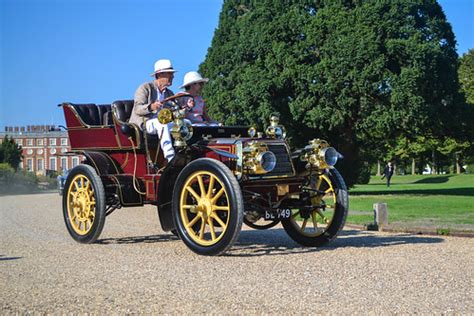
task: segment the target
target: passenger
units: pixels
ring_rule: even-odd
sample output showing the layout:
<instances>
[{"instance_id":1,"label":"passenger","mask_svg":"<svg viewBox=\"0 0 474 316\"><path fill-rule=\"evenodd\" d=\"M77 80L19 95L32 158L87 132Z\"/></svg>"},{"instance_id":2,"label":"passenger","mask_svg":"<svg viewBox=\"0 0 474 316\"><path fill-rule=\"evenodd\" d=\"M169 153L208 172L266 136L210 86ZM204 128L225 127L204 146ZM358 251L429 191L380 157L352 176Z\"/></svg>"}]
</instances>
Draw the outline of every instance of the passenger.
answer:
<instances>
[{"instance_id":1,"label":"passenger","mask_svg":"<svg viewBox=\"0 0 474 316\"><path fill-rule=\"evenodd\" d=\"M160 144L164 156L169 162L174 157L175 153L171 140L170 131L173 123L165 124L161 124L157 118L157 114L163 105L161 101L175 94L167 87L172 85L175 70L173 68L170 60L162 59L156 62L154 66L154 72L151 76L155 77L154 81L145 83L139 86L135 93L134 101L134 105L129 122L138 125L142 130L146 130L148 134L158 135L160 139Z\"/></svg>"},{"instance_id":2,"label":"passenger","mask_svg":"<svg viewBox=\"0 0 474 316\"><path fill-rule=\"evenodd\" d=\"M208 116L205 102L201 95L202 89L205 83L206 83L210 80L202 77L198 72L192 71L185 74L183 84L180 88L184 88L186 93L188 93L195 98L188 98L186 102L187 110L186 115L186 119L190 120L193 125L217 126L220 124L218 122L213 120Z\"/></svg>"}]
</instances>

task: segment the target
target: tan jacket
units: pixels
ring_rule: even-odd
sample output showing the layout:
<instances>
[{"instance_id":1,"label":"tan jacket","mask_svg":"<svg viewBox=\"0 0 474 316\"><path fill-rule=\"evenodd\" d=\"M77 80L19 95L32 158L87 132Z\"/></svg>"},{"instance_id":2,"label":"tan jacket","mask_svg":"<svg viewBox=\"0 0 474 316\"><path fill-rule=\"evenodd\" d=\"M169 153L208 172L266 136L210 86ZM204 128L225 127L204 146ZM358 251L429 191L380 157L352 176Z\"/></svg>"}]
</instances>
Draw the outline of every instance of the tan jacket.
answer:
<instances>
[{"instance_id":1,"label":"tan jacket","mask_svg":"<svg viewBox=\"0 0 474 316\"><path fill-rule=\"evenodd\" d=\"M156 113L150 112L150 105L155 102L158 98L157 87L154 81L141 84L135 93L134 100L134 105L129 122L133 123L142 128L143 120L144 116L148 119L152 118ZM166 98L175 94L169 89L165 89L165 98Z\"/></svg>"}]
</instances>

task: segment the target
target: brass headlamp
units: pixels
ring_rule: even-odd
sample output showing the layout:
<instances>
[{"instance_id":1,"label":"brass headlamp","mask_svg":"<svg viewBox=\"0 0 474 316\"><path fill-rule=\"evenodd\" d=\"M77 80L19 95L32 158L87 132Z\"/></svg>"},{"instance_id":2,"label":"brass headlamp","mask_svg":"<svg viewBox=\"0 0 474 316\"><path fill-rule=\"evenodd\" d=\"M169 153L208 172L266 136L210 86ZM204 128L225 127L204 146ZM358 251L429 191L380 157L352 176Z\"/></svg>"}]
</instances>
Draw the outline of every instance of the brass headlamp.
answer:
<instances>
[{"instance_id":1,"label":"brass headlamp","mask_svg":"<svg viewBox=\"0 0 474 316\"><path fill-rule=\"evenodd\" d=\"M285 139L286 135L286 130L285 130L284 126L279 124L280 117L279 113L272 113L270 117L270 126L268 126L265 133L269 137L277 139Z\"/></svg>"},{"instance_id":2,"label":"brass headlamp","mask_svg":"<svg viewBox=\"0 0 474 316\"><path fill-rule=\"evenodd\" d=\"M249 142L247 146L243 150L243 168L244 173L255 174L264 174L270 172L275 168L276 164L276 157L273 152L269 151L267 145L262 142L252 141L254 142Z\"/></svg>"},{"instance_id":3,"label":"brass headlamp","mask_svg":"<svg viewBox=\"0 0 474 316\"><path fill-rule=\"evenodd\" d=\"M319 139L312 139L309 143L305 148L305 152L303 156L301 156L301 160L309 163L306 166L307 169L313 168L320 169L332 168L337 162L340 156L340 154L332 147L330 147L327 141Z\"/></svg>"}]
</instances>

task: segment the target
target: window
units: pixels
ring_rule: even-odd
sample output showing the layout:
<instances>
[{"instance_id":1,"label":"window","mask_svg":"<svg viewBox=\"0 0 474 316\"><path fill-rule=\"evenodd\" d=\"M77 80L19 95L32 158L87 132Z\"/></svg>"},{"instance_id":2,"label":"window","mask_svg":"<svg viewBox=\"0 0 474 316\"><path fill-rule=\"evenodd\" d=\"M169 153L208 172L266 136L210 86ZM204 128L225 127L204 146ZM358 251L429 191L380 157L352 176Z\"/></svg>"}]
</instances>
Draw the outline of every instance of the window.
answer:
<instances>
[{"instance_id":1,"label":"window","mask_svg":"<svg viewBox=\"0 0 474 316\"><path fill-rule=\"evenodd\" d=\"M23 144L23 143L22 139L15 139L16 144L20 146L24 145Z\"/></svg>"},{"instance_id":2,"label":"window","mask_svg":"<svg viewBox=\"0 0 474 316\"><path fill-rule=\"evenodd\" d=\"M43 146L44 142L43 143L43 139L37 139L36 142L37 146Z\"/></svg>"},{"instance_id":3,"label":"window","mask_svg":"<svg viewBox=\"0 0 474 316\"><path fill-rule=\"evenodd\" d=\"M51 146L55 146L56 144L56 138L50 138L49 141L49 145Z\"/></svg>"},{"instance_id":4,"label":"window","mask_svg":"<svg viewBox=\"0 0 474 316\"><path fill-rule=\"evenodd\" d=\"M73 157L72 160L72 167L76 167L79 163L79 158L77 157Z\"/></svg>"},{"instance_id":5,"label":"window","mask_svg":"<svg viewBox=\"0 0 474 316\"><path fill-rule=\"evenodd\" d=\"M33 139L27 139L27 146L33 146Z\"/></svg>"},{"instance_id":6,"label":"window","mask_svg":"<svg viewBox=\"0 0 474 316\"><path fill-rule=\"evenodd\" d=\"M29 158L26 162L27 162L27 169L25 170L29 171L33 171L33 159Z\"/></svg>"},{"instance_id":7,"label":"window","mask_svg":"<svg viewBox=\"0 0 474 316\"><path fill-rule=\"evenodd\" d=\"M67 138L61 138L61 145L63 146L67 146Z\"/></svg>"},{"instance_id":8,"label":"window","mask_svg":"<svg viewBox=\"0 0 474 316\"><path fill-rule=\"evenodd\" d=\"M61 170L66 170L68 169L67 162L67 157L61 157Z\"/></svg>"},{"instance_id":9,"label":"window","mask_svg":"<svg viewBox=\"0 0 474 316\"><path fill-rule=\"evenodd\" d=\"M40 172L38 171L43 171L44 169L44 160L42 159L37 159L37 171Z\"/></svg>"},{"instance_id":10,"label":"window","mask_svg":"<svg viewBox=\"0 0 474 316\"><path fill-rule=\"evenodd\" d=\"M49 169L52 170L56 170L56 158L54 157L52 158L50 158Z\"/></svg>"}]
</instances>

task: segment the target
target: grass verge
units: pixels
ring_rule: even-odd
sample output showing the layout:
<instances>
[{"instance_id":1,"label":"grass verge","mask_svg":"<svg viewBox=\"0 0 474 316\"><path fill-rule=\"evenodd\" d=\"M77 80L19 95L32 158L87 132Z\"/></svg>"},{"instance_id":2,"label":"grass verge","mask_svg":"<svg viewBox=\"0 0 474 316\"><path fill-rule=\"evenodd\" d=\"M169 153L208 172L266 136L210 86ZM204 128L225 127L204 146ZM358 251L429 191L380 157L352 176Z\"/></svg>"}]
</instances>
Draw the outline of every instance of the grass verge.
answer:
<instances>
[{"instance_id":1,"label":"grass verge","mask_svg":"<svg viewBox=\"0 0 474 316\"><path fill-rule=\"evenodd\" d=\"M347 223L352 224L365 225L374 221L373 204L379 202L388 203L389 223L391 227L411 229L417 227L433 230L443 234L448 234L452 231L474 232L474 175L446 175L410 176L393 176L390 188L386 186L384 181L377 177L372 177L368 185L358 185L350 190L350 210Z\"/></svg>"}]
</instances>

